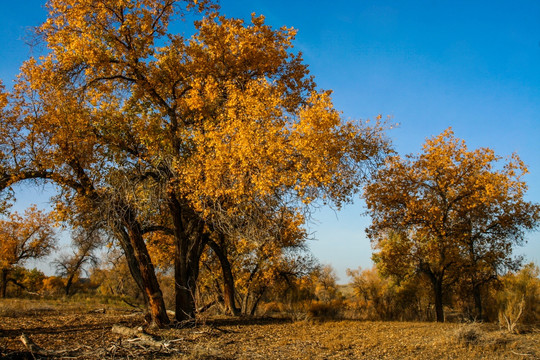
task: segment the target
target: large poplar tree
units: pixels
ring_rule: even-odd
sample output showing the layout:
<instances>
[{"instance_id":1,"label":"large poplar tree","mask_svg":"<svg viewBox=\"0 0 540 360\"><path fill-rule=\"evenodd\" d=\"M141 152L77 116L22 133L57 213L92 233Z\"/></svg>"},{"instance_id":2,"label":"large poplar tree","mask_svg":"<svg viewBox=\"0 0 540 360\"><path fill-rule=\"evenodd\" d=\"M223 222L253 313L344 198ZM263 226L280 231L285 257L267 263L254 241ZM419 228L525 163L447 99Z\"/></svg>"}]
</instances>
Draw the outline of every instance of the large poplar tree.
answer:
<instances>
[{"instance_id":1,"label":"large poplar tree","mask_svg":"<svg viewBox=\"0 0 540 360\"><path fill-rule=\"evenodd\" d=\"M376 166L388 148L381 123L345 122L333 107L329 91L318 91L300 54L292 50L295 30L286 28L274 29L264 23L264 18L253 16L250 23L220 16L213 4L206 2L163 0L49 0L49 18L38 30L49 52L45 57L25 62L13 101L17 126L24 129L28 156L36 142L46 161L35 158L28 165L41 171L35 176L45 176L66 186L68 203L77 203L74 199L85 198L82 202L113 218L114 231L138 264L134 269L146 284L155 282L155 273L143 238L153 231L164 231L173 236L176 295L176 321L181 322L194 318L194 299L201 255L211 236L213 219L224 211L230 217L271 197L285 198L296 203L295 212L319 199L339 205L349 200L368 171ZM192 36L171 34L168 29L171 21L187 11L198 13L200 18L194 25ZM165 324L162 296L156 284L146 286L153 316L159 324Z\"/></svg>"}]
</instances>

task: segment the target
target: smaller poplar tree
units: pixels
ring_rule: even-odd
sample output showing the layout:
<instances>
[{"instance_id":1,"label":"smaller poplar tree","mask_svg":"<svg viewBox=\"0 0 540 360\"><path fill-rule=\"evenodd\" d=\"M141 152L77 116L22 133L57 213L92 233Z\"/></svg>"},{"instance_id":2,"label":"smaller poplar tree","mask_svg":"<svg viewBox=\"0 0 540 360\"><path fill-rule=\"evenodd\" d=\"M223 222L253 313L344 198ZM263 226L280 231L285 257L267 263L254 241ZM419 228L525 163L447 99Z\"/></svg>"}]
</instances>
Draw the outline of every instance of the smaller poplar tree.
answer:
<instances>
[{"instance_id":1,"label":"smaller poplar tree","mask_svg":"<svg viewBox=\"0 0 540 360\"><path fill-rule=\"evenodd\" d=\"M476 304L481 317L480 287L517 261L512 256L513 247L524 242L526 232L537 228L540 215L540 205L525 201L527 186L523 179L528 169L516 154L505 160L488 148L469 150L463 140L457 139L450 128L439 135L427 140L420 155L390 156L385 165L370 181L364 193L372 223L367 232L376 250L374 258L384 273L402 276L415 273L423 273L428 276L432 285L437 321L444 321L443 300L450 285L463 278L469 279L477 296Z\"/></svg>"},{"instance_id":2,"label":"smaller poplar tree","mask_svg":"<svg viewBox=\"0 0 540 360\"><path fill-rule=\"evenodd\" d=\"M28 259L38 259L47 256L54 248L56 241L55 233L50 216L46 213L37 209L35 205L25 211L24 215L20 215L16 212L12 213L8 219L0 219L0 270L1 274L0 291L0 296L4 298L6 297L7 286L10 272L17 266L23 265Z\"/></svg>"}]
</instances>

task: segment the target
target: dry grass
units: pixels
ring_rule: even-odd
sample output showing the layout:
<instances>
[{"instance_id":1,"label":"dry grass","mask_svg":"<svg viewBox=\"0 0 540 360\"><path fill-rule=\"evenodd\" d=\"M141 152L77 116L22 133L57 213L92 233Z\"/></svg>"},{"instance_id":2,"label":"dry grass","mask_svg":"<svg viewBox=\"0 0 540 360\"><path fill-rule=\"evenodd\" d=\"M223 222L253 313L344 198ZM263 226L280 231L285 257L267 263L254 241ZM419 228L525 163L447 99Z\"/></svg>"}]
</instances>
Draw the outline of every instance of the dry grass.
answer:
<instances>
[{"instance_id":1,"label":"dry grass","mask_svg":"<svg viewBox=\"0 0 540 360\"><path fill-rule=\"evenodd\" d=\"M71 314L94 310L98 308L102 308L108 305L88 302L89 303L80 302L57 300L42 300L20 299L0 299L0 318L13 317L26 317L30 315L35 316L40 316L50 313L59 315L62 314Z\"/></svg>"},{"instance_id":2,"label":"dry grass","mask_svg":"<svg viewBox=\"0 0 540 360\"><path fill-rule=\"evenodd\" d=\"M57 303L23 302L0 302L0 356L20 356L25 349L18 338L23 331L41 347L52 350L82 347L80 351L87 351L84 356L79 353L70 354L71 358L90 359L195 359L436 359L540 359L540 332L534 331L519 335L509 334L490 324L448 324L392 322L329 321L292 321L283 319L209 319L206 324L193 329L174 329L150 331L153 335L171 344L165 349L145 349L139 345L128 345L128 340L110 332L110 328L115 324L134 327L142 323L142 315L119 309L109 309L104 313L94 313L89 307L63 306ZM16 311L18 316L11 316L12 311ZM95 349L103 349L99 354Z\"/></svg>"}]
</instances>

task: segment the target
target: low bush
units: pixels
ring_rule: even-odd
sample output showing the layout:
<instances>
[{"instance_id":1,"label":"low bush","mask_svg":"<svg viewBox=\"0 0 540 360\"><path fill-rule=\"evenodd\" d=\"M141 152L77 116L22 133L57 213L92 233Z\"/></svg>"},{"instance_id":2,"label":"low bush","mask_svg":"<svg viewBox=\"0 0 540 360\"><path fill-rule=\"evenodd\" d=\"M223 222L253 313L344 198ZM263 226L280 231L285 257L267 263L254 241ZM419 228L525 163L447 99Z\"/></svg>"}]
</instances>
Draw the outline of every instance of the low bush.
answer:
<instances>
[{"instance_id":1,"label":"low bush","mask_svg":"<svg viewBox=\"0 0 540 360\"><path fill-rule=\"evenodd\" d=\"M479 324L474 323L472 324L466 324L458 328L455 336L458 343L467 346L476 345L481 342L484 336L484 333Z\"/></svg>"},{"instance_id":2,"label":"low bush","mask_svg":"<svg viewBox=\"0 0 540 360\"><path fill-rule=\"evenodd\" d=\"M342 302L338 300L327 302L315 301L310 304L307 309L307 319L324 320L333 320L341 318L341 310L343 306Z\"/></svg>"}]
</instances>

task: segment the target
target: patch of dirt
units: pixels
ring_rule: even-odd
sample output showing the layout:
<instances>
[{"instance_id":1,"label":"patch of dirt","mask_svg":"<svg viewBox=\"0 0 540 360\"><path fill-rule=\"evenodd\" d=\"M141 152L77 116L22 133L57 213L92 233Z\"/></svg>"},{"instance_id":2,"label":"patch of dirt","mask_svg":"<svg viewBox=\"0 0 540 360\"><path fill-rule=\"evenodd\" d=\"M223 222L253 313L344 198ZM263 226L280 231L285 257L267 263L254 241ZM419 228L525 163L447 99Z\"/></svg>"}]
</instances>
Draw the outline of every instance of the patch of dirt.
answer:
<instances>
[{"instance_id":1,"label":"patch of dirt","mask_svg":"<svg viewBox=\"0 0 540 360\"><path fill-rule=\"evenodd\" d=\"M504 333L492 325L475 324L473 329L463 329L469 325L425 323L340 321L317 322L294 322L282 319L215 319L191 329L146 330L158 344L149 344L136 337L112 333L111 328L116 325L135 329L145 323L142 314L120 309L108 309L104 312L85 309L68 309L57 306L46 311L18 310L16 316L8 316L9 312L4 307L0 322L0 355L4 359L62 358L67 359L468 359L540 359L540 331L517 335ZM23 333L45 352L32 354L19 338Z\"/></svg>"}]
</instances>

